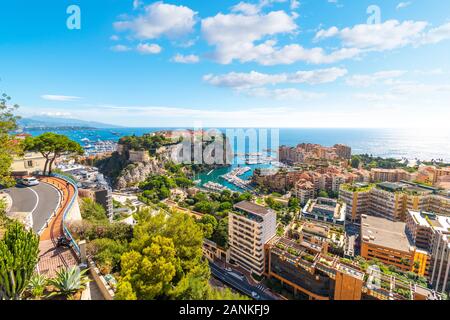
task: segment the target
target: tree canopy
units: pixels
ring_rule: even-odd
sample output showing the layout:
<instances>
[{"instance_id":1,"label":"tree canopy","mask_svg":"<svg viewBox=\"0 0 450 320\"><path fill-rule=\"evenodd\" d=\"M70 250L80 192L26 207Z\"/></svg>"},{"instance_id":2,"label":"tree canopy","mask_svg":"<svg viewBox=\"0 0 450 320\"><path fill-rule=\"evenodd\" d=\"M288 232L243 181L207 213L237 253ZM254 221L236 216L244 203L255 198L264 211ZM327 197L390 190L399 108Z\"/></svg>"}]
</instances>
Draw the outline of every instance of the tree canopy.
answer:
<instances>
[{"instance_id":1,"label":"tree canopy","mask_svg":"<svg viewBox=\"0 0 450 320\"><path fill-rule=\"evenodd\" d=\"M80 144L68 138L67 136L49 132L48 132L36 137L26 137L24 147L26 151L40 152L45 159L46 159L44 167L44 174L51 174L54 161L64 154L67 153L82 155L84 151Z\"/></svg>"},{"instance_id":2,"label":"tree canopy","mask_svg":"<svg viewBox=\"0 0 450 320\"><path fill-rule=\"evenodd\" d=\"M206 299L208 292L208 282L210 274L208 264L202 257L203 232L193 219L184 213L173 212L169 215L162 212L156 215L146 214L141 214L134 231L134 237L130 245L130 250L121 257L121 278L118 286L117 299L131 299L135 297L139 299Z\"/></svg>"},{"instance_id":3,"label":"tree canopy","mask_svg":"<svg viewBox=\"0 0 450 320\"><path fill-rule=\"evenodd\" d=\"M21 150L21 145L16 141L14 141L10 133L17 128L17 123L18 117L14 115L14 111L19 107L16 105L9 105L11 98L5 94L0 95L0 185L8 187L14 185L14 180L11 176L11 166L14 154L19 154Z\"/></svg>"}]
</instances>

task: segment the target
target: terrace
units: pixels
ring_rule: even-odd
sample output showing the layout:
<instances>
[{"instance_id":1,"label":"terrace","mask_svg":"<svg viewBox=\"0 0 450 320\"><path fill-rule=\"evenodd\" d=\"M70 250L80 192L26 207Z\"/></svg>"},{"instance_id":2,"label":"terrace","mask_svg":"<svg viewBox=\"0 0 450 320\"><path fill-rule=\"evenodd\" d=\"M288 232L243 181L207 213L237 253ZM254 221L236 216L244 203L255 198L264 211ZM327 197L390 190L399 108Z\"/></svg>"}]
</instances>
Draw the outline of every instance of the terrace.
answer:
<instances>
[{"instance_id":1,"label":"terrace","mask_svg":"<svg viewBox=\"0 0 450 320\"><path fill-rule=\"evenodd\" d=\"M313 274L318 270L332 279L336 279L336 273L339 272L349 275L364 282L363 289L363 293L367 294L381 300L413 300L417 292L426 297L437 299L441 299L441 296L428 288L424 282L419 279L414 280L403 274L389 269L385 266L373 261L366 261L363 259L352 260L329 254L314 253L311 249L295 241L286 238L276 237L271 243L271 253L276 255L282 261Z\"/></svg>"}]
</instances>

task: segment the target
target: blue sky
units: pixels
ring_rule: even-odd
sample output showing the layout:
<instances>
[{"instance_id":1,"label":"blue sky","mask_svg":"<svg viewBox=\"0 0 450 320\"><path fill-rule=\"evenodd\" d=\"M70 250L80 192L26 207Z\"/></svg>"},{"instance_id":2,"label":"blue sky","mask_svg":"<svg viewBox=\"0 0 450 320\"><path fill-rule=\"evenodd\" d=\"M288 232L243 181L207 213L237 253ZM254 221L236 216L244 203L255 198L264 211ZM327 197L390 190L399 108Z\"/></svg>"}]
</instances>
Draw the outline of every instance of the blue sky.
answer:
<instances>
[{"instance_id":1,"label":"blue sky","mask_svg":"<svg viewBox=\"0 0 450 320\"><path fill-rule=\"evenodd\" d=\"M57 116L99 121L126 126L291 127L445 127L450 117L450 2L437 0L386 1L314 0L207 1L203 0L178 1L96 0L27 1L2 1L0 13L0 91L9 93L20 106L22 116L42 115ZM77 4L81 13L81 30L67 29L67 7ZM372 4L378 8L367 11Z\"/></svg>"}]
</instances>

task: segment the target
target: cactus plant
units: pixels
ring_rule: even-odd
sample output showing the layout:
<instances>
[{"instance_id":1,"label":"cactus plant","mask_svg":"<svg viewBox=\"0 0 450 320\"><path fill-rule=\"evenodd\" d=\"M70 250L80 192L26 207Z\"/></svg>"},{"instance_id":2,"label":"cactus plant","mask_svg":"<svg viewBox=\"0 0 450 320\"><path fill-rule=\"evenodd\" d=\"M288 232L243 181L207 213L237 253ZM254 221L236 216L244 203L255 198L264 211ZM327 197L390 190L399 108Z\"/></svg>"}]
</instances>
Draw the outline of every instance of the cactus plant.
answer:
<instances>
[{"instance_id":1,"label":"cactus plant","mask_svg":"<svg viewBox=\"0 0 450 320\"><path fill-rule=\"evenodd\" d=\"M39 247L39 241L37 236L31 231L27 231L22 224L15 222L9 226L2 240L0 240L0 300L20 300L22 294L27 287L30 279L33 274L38 261Z\"/></svg>"},{"instance_id":2,"label":"cactus plant","mask_svg":"<svg viewBox=\"0 0 450 320\"><path fill-rule=\"evenodd\" d=\"M62 295L70 298L79 291L85 289L88 282L90 281L86 274L89 269L81 270L77 267L71 267L73 268L58 270L55 278L49 280L48 283L54 287L56 291L50 295Z\"/></svg>"},{"instance_id":3,"label":"cactus plant","mask_svg":"<svg viewBox=\"0 0 450 320\"><path fill-rule=\"evenodd\" d=\"M48 282L47 278L43 275L38 274L40 273L35 273L31 278L27 287L28 291L33 298L38 300L44 297L44 293L46 286Z\"/></svg>"}]
</instances>

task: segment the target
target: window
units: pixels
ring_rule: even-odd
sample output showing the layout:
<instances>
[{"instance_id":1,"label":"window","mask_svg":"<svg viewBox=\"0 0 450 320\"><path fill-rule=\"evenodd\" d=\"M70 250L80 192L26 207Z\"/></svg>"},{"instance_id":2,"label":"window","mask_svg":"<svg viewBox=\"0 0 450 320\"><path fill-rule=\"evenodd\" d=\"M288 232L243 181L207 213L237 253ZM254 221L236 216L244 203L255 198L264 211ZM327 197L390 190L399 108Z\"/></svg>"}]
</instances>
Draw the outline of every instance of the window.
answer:
<instances>
[{"instance_id":1,"label":"window","mask_svg":"<svg viewBox=\"0 0 450 320\"><path fill-rule=\"evenodd\" d=\"M33 161L32 160L28 160L27 163L27 167L33 167Z\"/></svg>"}]
</instances>

